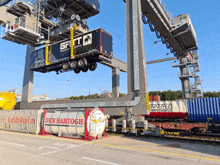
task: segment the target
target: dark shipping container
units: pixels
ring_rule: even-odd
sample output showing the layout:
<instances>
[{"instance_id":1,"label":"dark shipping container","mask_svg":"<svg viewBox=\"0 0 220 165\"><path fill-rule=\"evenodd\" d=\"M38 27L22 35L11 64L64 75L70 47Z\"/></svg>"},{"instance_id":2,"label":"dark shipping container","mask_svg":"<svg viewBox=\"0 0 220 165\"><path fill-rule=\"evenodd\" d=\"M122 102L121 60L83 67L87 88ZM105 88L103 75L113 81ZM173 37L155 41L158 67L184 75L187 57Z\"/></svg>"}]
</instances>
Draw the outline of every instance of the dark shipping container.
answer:
<instances>
[{"instance_id":1,"label":"dark shipping container","mask_svg":"<svg viewBox=\"0 0 220 165\"><path fill-rule=\"evenodd\" d=\"M212 97L210 98L199 98L189 99L188 102L188 114L189 120L196 121L219 121L220 123L220 98L218 97Z\"/></svg>"},{"instance_id":2,"label":"dark shipping container","mask_svg":"<svg viewBox=\"0 0 220 165\"><path fill-rule=\"evenodd\" d=\"M76 60L80 58L85 58L89 63L89 61L98 62L103 60L107 62L111 62L112 54L112 36L101 28L99 28L89 32L82 34L84 35L79 35L74 38L74 53L75 57L74 60ZM32 51L31 56L30 69L34 71L43 72L47 72L62 69L62 63L65 62L73 60L70 55L70 40L66 40L55 44L48 48L52 51L49 54L49 65L45 65L45 48L42 48L38 50Z\"/></svg>"}]
</instances>

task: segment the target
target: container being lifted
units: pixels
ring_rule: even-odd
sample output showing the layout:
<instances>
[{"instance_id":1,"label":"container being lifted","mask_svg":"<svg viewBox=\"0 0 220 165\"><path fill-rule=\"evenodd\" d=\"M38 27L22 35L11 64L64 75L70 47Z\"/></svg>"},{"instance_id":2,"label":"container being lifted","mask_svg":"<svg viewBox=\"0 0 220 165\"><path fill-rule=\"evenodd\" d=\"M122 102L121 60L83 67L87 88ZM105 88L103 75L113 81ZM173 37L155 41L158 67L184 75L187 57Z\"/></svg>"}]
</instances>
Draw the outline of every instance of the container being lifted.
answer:
<instances>
[{"instance_id":1,"label":"container being lifted","mask_svg":"<svg viewBox=\"0 0 220 165\"><path fill-rule=\"evenodd\" d=\"M196 34L192 23L190 17L188 13L187 13L185 14L184 14L177 16L173 18L173 23L172 29L170 32L180 45L183 49L184 50L189 51L193 50L197 50L198 49L197 40Z\"/></svg>"},{"instance_id":2,"label":"container being lifted","mask_svg":"<svg viewBox=\"0 0 220 165\"><path fill-rule=\"evenodd\" d=\"M54 71L59 72L74 70L75 73L79 73L80 71L87 72L89 68L89 70L94 71L97 66L96 62L104 61L110 63L111 63L111 59L113 55L112 52L112 36L101 28L99 28L88 32L81 35L75 36L72 40L73 45L71 47L71 39L65 40L61 42L55 43L47 47L36 50L31 53L30 70L44 73Z\"/></svg>"}]
</instances>

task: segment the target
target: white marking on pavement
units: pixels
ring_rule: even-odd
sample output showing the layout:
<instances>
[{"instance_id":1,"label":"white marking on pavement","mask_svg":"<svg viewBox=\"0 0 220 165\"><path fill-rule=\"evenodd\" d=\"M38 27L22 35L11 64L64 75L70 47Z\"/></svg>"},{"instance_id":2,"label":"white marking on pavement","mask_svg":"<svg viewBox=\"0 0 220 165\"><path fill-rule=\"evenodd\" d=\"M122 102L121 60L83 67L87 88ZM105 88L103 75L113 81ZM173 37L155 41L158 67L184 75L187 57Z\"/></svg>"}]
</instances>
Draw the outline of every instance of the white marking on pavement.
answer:
<instances>
[{"instance_id":1,"label":"white marking on pavement","mask_svg":"<svg viewBox=\"0 0 220 165\"><path fill-rule=\"evenodd\" d=\"M0 143L3 143L15 145L25 147L27 146L25 145L14 143L4 141L0 141Z\"/></svg>"},{"instance_id":2,"label":"white marking on pavement","mask_svg":"<svg viewBox=\"0 0 220 165\"><path fill-rule=\"evenodd\" d=\"M67 144L59 143L55 143L54 145L63 146Z\"/></svg>"},{"instance_id":3,"label":"white marking on pavement","mask_svg":"<svg viewBox=\"0 0 220 165\"><path fill-rule=\"evenodd\" d=\"M108 164L116 165L120 165L119 164L108 162L96 159L95 159L84 157L81 158L86 159L100 162Z\"/></svg>"},{"instance_id":4,"label":"white marking on pavement","mask_svg":"<svg viewBox=\"0 0 220 165\"><path fill-rule=\"evenodd\" d=\"M56 143L53 145L62 146L66 146L71 147L76 145L77 144L64 143Z\"/></svg>"},{"instance_id":5,"label":"white marking on pavement","mask_svg":"<svg viewBox=\"0 0 220 165\"><path fill-rule=\"evenodd\" d=\"M78 147L86 144L82 144L80 145L76 145L66 148L54 151L50 152L48 152L40 155L45 155L53 153L62 151L66 150L77 147Z\"/></svg>"},{"instance_id":6,"label":"white marking on pavement","mask_svg":"<svg viewBox=\"0 0 220 165\"><path fill-rule=\"evenodd\" d=\"M58 150L61 148L59 148L49 146L42 146L36 149L48 148Z\"/></svg>"}]
</instances>

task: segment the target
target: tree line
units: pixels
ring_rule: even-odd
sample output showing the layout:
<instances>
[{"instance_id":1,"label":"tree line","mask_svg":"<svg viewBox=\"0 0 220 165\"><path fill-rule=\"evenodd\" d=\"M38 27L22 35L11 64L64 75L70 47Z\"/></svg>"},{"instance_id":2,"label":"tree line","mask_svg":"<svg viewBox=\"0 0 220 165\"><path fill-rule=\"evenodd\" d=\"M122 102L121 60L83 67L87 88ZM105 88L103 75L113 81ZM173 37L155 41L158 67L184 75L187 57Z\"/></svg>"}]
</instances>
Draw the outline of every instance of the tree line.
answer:
<instances>
[{"instance_id":1,"label":"tree line","mask_svg":"<svg viewBox=\"0 0 220 165\"><path fill-rule=\"evenodd\" d=\"M182 91L178 90L179 91L173 91L170 90L166 91L150 91L149 94L150 96L159 95L160 95L160 99L163 100L174 100L182 98ZM207 91L209 92L204 92L204 97L220 97L220 92L213 92ZM86 96L82 95L80 96L72 96L68 98L71 99L76 100L85 99L89 99L89 95ZM90 95L90 99L93 99L100 98L100 95L97 93ZM119 97L124 97L127 95L122 93L121 93L120 92Z\"/></svg>"},{"instance_id":2,"label":"tree line","mask_svg":"<svg viewBox=\"0 0 220 165\"><path fill-rule=\"evenodd\" d=\"M89 99L89 95L86 96L82 95L80 96L72 96L68 98L71 99L76 100L85 99ZM97 93L94 94L90 95L90 99L94 99L99 98L102 96ZM120 92L119 97L124 97L127 95L122 93L121 93Z\"/></svg>"},{"instance_id":3,"label":"tree line","mask_svg":"<svg viewBox=\"0 0 220 165\"><path fill-rule=\"evenodd\" d=\"M163 100L174 100L182 98L182 91L178 90L179 91L173 91L169 90L167 91L151 91L150 90L149 95L155 96L153 95L160 95L160 99ZM220 97L220 92L213 92L207 91L209 92L203 92L204 97ZM195 97L195 93L192 93L192 97Z\"/></svg>"}]
</instances>

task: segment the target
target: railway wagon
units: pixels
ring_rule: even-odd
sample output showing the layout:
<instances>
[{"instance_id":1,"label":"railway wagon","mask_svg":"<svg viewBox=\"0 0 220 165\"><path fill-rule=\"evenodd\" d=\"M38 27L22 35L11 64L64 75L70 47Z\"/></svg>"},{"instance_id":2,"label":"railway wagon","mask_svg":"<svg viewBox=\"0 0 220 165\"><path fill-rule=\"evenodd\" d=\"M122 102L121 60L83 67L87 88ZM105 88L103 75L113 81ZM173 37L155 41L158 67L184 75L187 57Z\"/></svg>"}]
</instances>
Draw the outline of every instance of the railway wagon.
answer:
<instances>
[{"instance_id":1,"label":"railway wagon","mask_svg":"<svg viewBox=\"0 0 220 165\"><path fill-rule=\"evenodd\" d=\"M154 101L150 102L150 115L144 115L149 122L150 123L158 127L168 130L172 130L179 131L181 130L193 132L220 132L220 98L216 97L210 98L195 98L186 100L166 101Z\"/></svg>"},{"instance_id":2,"label":"railway wagon","mask_svg":"<svg viewBox=\"0 0 220 165\"><path fill-rule=\"evenodd\" d=\"M31 53L30 70L44 73L53 71L60 72L68 71L72 70L76 73L79 73L80 71L87 72L89 68L89 70L94 71L97 67L97 62L104 61L110 63L113 55L112 50L112 36L101 28L99 28L86 33L81 35L75 36L73 40L72 49L73 53L71 53L71 41L70 39L55 43L51 45L47 48L42 48Z\"/></svg>"}]
</instances>

